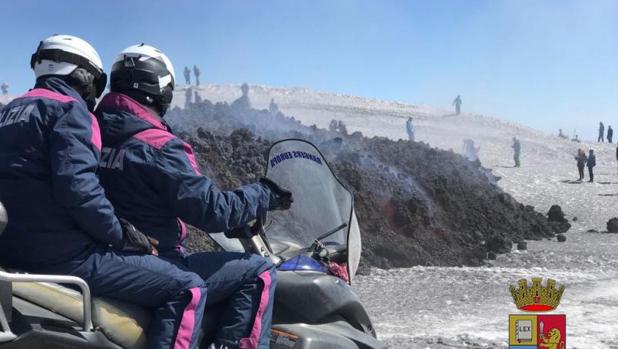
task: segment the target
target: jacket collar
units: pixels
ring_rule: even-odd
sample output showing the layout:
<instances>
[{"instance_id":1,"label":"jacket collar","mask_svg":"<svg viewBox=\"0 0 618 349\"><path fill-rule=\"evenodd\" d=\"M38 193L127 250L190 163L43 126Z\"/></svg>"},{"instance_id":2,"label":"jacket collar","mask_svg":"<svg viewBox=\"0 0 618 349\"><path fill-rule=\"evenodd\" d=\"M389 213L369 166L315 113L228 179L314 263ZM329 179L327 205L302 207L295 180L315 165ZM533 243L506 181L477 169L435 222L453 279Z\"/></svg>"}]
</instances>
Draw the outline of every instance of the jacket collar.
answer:
<instances>
[{"instance_id":1,"label":"jacket collar","mask_svg":"<svg viewBox=\"0 0 618 349\"><path fill-rule=\"evenodd\" d=\"M105 111L113 110L127 112L146 122L156 128L163 130L170 131L169 127L163 122L147 108L135 100L124 94L115 92L111 92L105 95L99 104L98 109Z\"/></svg>"},{"instance_id":2,"label":"jacket collar","mask_svg":"<svg viewBox=\"0 0 618 349\"><path fill-rule=\"evenodd\" d=\"M41 88L56 92L74 99L83 105L87 110L88 108L87 104L84 100L77 92L77 91L70 86L63 80L60 78L52 76L47 77L38 78L34 88Z\"/></svg>"}]
</instances>

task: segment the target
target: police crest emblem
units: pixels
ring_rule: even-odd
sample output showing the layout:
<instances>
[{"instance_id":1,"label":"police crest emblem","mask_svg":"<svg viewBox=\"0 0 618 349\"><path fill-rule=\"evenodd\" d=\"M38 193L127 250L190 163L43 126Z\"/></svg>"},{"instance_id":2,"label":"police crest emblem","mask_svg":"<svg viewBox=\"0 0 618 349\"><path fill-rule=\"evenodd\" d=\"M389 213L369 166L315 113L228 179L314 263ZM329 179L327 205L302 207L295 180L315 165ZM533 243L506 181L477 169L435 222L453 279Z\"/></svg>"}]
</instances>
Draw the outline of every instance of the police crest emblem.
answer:
<instances>
[{"instance_id":1,"label":"police crest emblem","mask_svg":"<svg viewBox=\"0 0 618 349\"><path fill-rule=\"evenodd\" d=\"M509 349L566 349L566 315L562 314L510 314L509 319ZM525 312L546 312L555 310L558 306L565 288L564 286L556 287L556 282L549 278L544 286L541 278L532 278L531 286L526 279L519 280L518 287L511 285L509 289L517 308Z\"/></svg>"}]
</instances>

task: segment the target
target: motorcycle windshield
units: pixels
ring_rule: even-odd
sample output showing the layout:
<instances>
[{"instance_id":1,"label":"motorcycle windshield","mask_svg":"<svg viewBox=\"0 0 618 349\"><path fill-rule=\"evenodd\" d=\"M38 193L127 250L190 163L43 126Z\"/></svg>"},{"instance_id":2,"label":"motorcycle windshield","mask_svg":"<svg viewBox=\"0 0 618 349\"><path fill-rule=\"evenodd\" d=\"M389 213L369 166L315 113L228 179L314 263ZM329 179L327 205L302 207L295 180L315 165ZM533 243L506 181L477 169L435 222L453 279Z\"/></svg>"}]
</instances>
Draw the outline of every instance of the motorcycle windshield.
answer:
<instances>
[{"instance_id":1,"label":"motorcycle windshield","mask_svg":"<svg viewBox=\"0 0 618 349\"><path fill-rule=\"evenodd\" d=\"M360 232L353 208L353 195L347 190L333 173L320 151L312 144L304 140L290 139L275 143L270 150L268 160L267 177L293 193L294 202L290 210L269 212L268 219L265 226L265 232L274 254L287 258L294 256L311 246L317 238L327 247L340 251L347 251L347 265L351 281L358 267L361 250Z\"/></svg>"}]
</instances>

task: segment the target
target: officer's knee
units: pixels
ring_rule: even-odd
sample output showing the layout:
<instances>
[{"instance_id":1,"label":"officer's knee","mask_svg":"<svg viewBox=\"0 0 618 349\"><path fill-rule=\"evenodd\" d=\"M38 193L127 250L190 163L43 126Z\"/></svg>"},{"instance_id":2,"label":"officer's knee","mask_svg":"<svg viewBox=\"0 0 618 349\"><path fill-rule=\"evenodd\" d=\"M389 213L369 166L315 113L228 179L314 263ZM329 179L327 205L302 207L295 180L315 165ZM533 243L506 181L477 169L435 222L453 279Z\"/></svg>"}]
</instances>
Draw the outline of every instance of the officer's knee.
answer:
<instances>
[{"instance_id":1,"label":"officer's knee","mask_svg":"<svg viewBox=\"0 0 618 349\"><path fill-rule=\"evenodd\" d=\"M274 263L268 258L259 255L253 254L249 258L248 262L249 266L247 267L253 270L253 274L257 276L265 272L269 272L271 275L275 274L276 267Z\"/></svg>"},{"instance_id":2,"label":"officer's knee","mask_svg":"<svg viewBox=\"0 0 618 349\"><path fill-rule=\"evenodd\" d=\"M206 287L205 282L198 274L191 272L186 271L182 271L176 275L177 284L175 288L179 291L181 291L193 288L197 288Z\"/></svg>"}]
</instances>

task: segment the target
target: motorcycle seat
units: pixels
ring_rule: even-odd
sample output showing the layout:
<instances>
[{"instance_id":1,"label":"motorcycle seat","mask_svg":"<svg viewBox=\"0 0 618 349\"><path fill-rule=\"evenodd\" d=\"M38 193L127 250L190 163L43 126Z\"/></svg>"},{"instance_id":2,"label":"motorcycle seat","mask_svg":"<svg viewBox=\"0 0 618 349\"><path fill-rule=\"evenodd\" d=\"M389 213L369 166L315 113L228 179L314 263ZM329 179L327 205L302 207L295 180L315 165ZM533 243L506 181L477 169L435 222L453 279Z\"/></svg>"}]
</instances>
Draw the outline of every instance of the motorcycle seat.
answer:
<instances>
[{"instance_id":1,"label":"motorcycle seat","mask_svg":"<svg viewBox=\"0 0 618 349\"><path fill-rule=\"evenodd\" d=\"M93 323L96 329L100 330L109 340L124 348L141 349L146 348L146 336L145 332L150 322L151 310L132 304L105 298L93 298ZM83 320L83 306L81 293L58 284L46 283L13 283L13 295L47 309L81 324Z\"/></svg>"}]
</instances>

